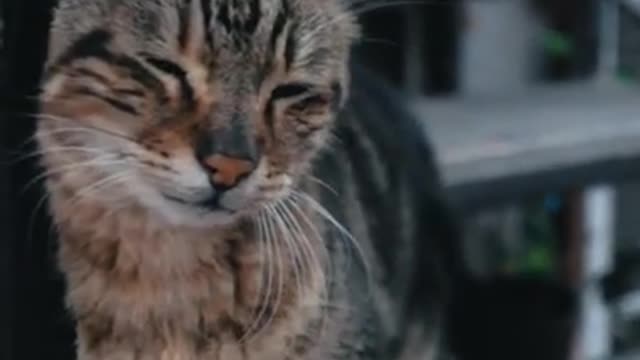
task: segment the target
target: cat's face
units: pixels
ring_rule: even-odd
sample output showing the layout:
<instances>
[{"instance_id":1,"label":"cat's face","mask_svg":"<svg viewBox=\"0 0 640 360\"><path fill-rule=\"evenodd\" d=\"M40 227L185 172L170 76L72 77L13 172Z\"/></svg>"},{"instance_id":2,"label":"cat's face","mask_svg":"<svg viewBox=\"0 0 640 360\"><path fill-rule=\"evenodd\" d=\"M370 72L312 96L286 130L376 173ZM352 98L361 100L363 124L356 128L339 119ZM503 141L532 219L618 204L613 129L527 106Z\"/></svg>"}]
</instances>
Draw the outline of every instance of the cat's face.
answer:
<instances>
[{"instance_id":1,"label":"cat's face","mask_svg":"<svg viewBox=\"0 0 640 360\"><path fill-rule=\"evenodd\" d=\"M356 31L352 18L337 0L184 0L96 1L62 0L53 25L48 72L43 88L38 138L53 184L59 184L76 193L75 200L90 199L115 208L134 203L152 211L159 218L172 223L199 226L225 224L289 194L308 168L313 157L327 142L334 116L346 97L348 50Z\"/></svg>"}]
</instances>

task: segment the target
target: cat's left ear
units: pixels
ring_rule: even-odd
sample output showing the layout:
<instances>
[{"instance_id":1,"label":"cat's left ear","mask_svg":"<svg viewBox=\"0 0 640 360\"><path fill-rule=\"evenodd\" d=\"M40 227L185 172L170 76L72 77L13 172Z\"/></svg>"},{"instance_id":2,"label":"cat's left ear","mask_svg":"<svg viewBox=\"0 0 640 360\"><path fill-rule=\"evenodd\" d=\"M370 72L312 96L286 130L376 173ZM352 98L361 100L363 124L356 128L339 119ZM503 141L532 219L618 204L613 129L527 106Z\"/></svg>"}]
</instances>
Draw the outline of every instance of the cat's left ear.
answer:
<instances>
[{"instance_id":1,"label":"cat's left ear","mask_svg":"<svg viewBox=\"0 0 640 360\"><path fill-rule=\"evenodd\" d=\"M205 14L206 10L205 6L209 6L201 0L185 0L179 14L179 37L178 42L181 54L185 57L192 60L200 59L203 55L207 47L208 18Z\"/></svg>"}]
</instances>

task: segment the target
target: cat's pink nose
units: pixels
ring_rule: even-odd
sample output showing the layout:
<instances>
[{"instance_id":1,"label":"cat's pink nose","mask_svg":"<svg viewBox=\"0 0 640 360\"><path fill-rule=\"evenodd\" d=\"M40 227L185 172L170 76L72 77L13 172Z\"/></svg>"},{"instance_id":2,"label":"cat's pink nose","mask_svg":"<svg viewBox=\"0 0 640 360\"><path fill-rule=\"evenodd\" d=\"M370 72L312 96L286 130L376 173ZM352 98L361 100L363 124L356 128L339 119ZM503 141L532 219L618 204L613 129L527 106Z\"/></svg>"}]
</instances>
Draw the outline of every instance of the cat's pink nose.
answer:
<instances>
[{"instance_id":1,"label":"cat's pink nose","mask_svg":"<svg viewBox=\"0 0 640 360\"><path fill-rule=\"evenodd\" d=\"M218 192L227 190L235 186L251 173L256 167L259 157L257 145L251 132L248 127L249 120L246 115L234 113L229 118L227 123L214 129L203 129L196 139L195 155L202 167L210 171L211 182Z\"/></svg>"},{"instance_id":2,"label":"cat's pink nose","mask_svg":"<svg viewBox=\"0 0 640 360\"><path fill-rule=\"evenodd\" d=\"M222 188L230 188L236 186L239 182L250 174L255 168L254 162L244 159L217 154L215 154L204 159L203 160L203 164L211 171L212 175L211 180L214 186Z\"/></svg>"}]
</instances>

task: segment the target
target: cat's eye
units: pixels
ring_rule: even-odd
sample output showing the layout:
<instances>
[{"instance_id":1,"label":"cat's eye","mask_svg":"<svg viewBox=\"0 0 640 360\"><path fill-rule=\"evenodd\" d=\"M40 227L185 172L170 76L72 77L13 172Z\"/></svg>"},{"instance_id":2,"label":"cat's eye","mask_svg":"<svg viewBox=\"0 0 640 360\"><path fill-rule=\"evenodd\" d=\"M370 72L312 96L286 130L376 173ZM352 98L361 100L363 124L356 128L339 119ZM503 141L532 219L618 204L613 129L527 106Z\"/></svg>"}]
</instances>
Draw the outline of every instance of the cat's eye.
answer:
<instances>
[{"instance_id":1,"label":"cat's eye","mask_svg":"<svg viewBox=\"0 0 640 360\"><path fill-rule=\"evenodd\" d=\"M313 94L305 97L295 103L291 106L292 110L301 111L311 107L321 107L328 106L331 101L330 96L325 94Z\"/></svg>"},{"instance_id":2,"label":"cat's eye","mask_svg":"<svg viewBox=\"0 0 640 360\"><path fill-rule=\"evenodd\" d=\"M282 100L286 100L286 107L289 111L300 112L313 109L316 111L322 111L322 109L330 105L332 96L331 91L325 91L321 88L307 83L289 83L277 87L272 91L271 98L271 102Z\"/></svg>"},{"instance_id":3,"label":"cat's eye","mask_svg":"<svg viewBox=\"0 0 640 360\"><path fill-rule=\"evenodd\" d=\"M303 83L291 83L276 87L272 92L271 96L271 100L273 101L295 97L302 95L308 92L312 89L311 85Z\"/></svg>"}]
</instances>

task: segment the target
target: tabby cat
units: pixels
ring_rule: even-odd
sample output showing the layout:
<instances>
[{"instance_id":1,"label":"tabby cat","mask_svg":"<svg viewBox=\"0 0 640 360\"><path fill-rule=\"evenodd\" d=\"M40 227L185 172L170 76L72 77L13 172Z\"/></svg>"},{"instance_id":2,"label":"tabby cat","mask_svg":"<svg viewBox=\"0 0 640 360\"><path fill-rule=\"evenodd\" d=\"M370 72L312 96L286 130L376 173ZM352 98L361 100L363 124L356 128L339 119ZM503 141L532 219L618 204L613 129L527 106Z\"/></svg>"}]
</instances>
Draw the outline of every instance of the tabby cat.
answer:
<instances>
[{"instance_id":1,"label":"tabby cat","mask_svg":"<svg viewBox=\"0 0 640 360\"><path fill-rule=\"evenodd\" d=\"M433 352L443 300L444 258L438 251L451 240L433 166L421 129L404 111L400 101L363 70L351 64L350 49L359 36L354 14L362 4L337 0L60 0L54 15L46 73L42 88L37 139L41 150L51 213L59 234L59 263L67 282L67 303L76 321L78 358L82 360L383 359Z\"/></svg>"}]
</instances>

